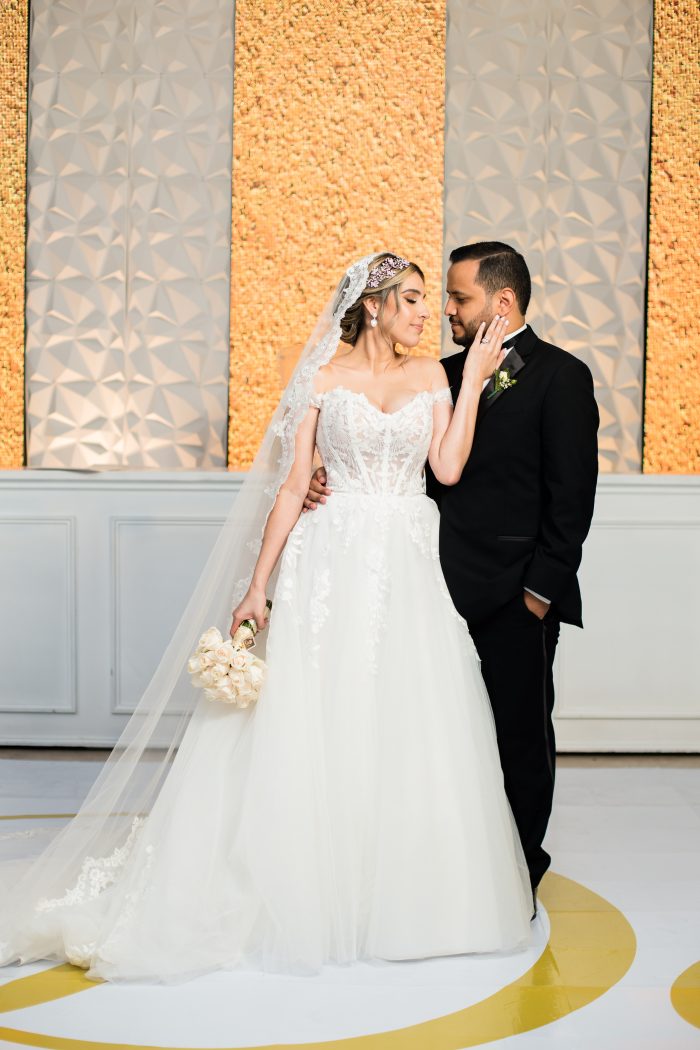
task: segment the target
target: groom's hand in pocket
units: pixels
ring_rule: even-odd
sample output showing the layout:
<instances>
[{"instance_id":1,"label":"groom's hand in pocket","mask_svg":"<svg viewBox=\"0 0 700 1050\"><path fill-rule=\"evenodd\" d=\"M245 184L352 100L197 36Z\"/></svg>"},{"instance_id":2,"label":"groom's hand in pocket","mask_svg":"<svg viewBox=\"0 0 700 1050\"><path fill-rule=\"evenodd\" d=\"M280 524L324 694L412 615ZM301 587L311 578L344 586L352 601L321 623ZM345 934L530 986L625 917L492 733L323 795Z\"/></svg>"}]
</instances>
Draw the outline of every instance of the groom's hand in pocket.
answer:
<instances>
[{"instance_id":1,"label":"groom's hand in pocket","mask_svg":"<svg viewBox=\"0 0 700 1050\"><path fill-rule=\"evenodd\" d=\"M542 600L526 590L523 591L524 602L529 611L535 615L540 620L544 619L550 607L549 603Z\"/></svg>"},{"instance_id":2,"label":"groom's hand in pocket","mask_svg":"<svg viewBox=\"0 0 700 1050\"><path fill-rule=\"evenodd\" d=\"M325 504L327 498L331 493L331 489L326 486L327 478L326 472L324 467L319 467L314 473L311 479L308 492L304 500L303 513L309 510L315 510L318 503Z\"/></svg>"}]
</instances>

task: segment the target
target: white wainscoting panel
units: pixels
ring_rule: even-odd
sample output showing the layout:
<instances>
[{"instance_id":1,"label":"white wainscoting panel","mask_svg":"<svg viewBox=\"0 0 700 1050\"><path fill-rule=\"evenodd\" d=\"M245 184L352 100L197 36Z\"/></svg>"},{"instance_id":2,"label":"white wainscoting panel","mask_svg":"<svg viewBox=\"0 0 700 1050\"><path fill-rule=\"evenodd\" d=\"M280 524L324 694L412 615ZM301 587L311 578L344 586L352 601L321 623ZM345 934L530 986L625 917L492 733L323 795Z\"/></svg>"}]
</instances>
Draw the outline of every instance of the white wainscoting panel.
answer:
<instances>
[{"instance_id":1,"label":"white wainscoting panel","mask_svg":"<svg viewBox=\"0 0 700 1050\"><path fill-rule=\"evenodd\" d=\"M593 526L585 546L580 576L584 605L584 631L564 625L557 661L556 734L560 751L700 751L700 675L696 661L700 640L700 478L619 476L600 480Z\"/></svg>"},{"instance_id":2,"label":"white wainscoting panel","mask_svg":"<svg viewBox=\"0 0 700 1050\"><path fill-rule=\"evenodd\" d=\"M0 472L0 576L3 600L0 606L0 644L3 664L0 691L0 745L111 746L118 738L177 620L216 535L218 522L225 519L240 484L240 476L219 472L92 472L30 470ZM11 601L25 594L21 615L12 614ZM75 547L75 568L68 569L68 549ZM70 521L75 544L69 545L65 522ZM28 667L41 683L27 681ZM37 651L42 659L28 660Z\"/></svg>"},{"instance_id":3,"label":"white wainscoting panel","mask_svg":"<svg viewBox=\"0 0 700 1050\"><path fill-rule=\"evenodd\" d=\"M73 714L77 707L76 675L77 622L76 617L75 518L3 516L0 516L0 573L2 599L0 608L0 714Z\"/></svg>"},{"instance_id":4,"label":"white wainscoting panel","mask_svg":"<svg viewBox=\"0 0 700 1050\"><path fill-rule=\"evenodd\" d=\"M223 472L91 473L29 470L0 472L0 577L3 601L0 605L0 745L109 746L116 740L158 660L240 485L241 476ZM700 637L700 477L607 476L600 478L594 523L581 566L585 630L563 626L557 666L556 730L560 751L700 751L700 677L696 669Z\"/></svg>"},{"instance_id":5,"label":"white wainscoting panel","mask_svg":"<svg viewBox=\"0 0 700 1050\"><path fill-rule=\"evenodd\" d=\"M117 714L131 714L135 708L159 662L206 561L224 518L220 516L214 519L147 517L113 518L112 523L113 574L113 647L114 685L112 711Z\"/></svg>"},{"instance_id":6,"label":"white wainscoting panel","mask_svg":"<svg viewBox=\"0 0 700 1050\"><path fill-rule=\"evenodd\" d=\"M587 566L594 561L611 563L616 570L588 590L587 619L592 628L585 630L578 649L578 664L574 674L566 676L566 700L558 717L570 719L665 718L690 718L697 714L698 670L686 657L697 645L700 620L700 546L700 521L694 524L667 521L648 526L637 522L600 523L592 530L587 551ZM598 674L599 663L607 668L604 696ZM668 580L675 579L674 596L668 594ZM678 607L686 609L689 615L678 618ZM661 652L654 639L665 639ZM608 613L617 609L616 618Z\"/></svg>"}]
</instances>

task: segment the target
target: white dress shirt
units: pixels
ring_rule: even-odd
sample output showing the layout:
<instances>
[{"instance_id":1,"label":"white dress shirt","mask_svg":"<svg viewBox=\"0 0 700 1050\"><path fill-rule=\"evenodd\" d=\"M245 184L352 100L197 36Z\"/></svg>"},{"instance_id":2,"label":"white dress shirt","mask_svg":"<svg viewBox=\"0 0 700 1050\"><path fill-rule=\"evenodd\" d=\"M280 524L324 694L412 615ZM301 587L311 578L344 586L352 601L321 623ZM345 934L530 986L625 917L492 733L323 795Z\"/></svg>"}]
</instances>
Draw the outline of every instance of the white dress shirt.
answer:
<instances>
[{"instance_id":1,"label":"white dress shirt","mask_svg":"<svg viewBox=\"0 0 700 1050\"><path fill-rule=\"evenodd\" d=\"M527 324L524 324L514 332L508 334L506 342L514 338L523 332L527 328ZM491 377L489 377L482 383L482 392L490 380ZM507 352L512 348L507 346L505 347Z\"/></svg>"}]
</instances>

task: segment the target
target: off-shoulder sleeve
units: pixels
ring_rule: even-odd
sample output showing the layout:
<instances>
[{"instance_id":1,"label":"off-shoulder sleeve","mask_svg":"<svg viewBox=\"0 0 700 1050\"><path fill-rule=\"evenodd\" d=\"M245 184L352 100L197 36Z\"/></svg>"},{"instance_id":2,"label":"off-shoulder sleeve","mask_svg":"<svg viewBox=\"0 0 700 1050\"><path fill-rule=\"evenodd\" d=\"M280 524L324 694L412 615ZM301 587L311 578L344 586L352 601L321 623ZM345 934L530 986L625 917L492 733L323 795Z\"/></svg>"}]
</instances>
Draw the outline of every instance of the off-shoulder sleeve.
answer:
<instances>
[{"instance_id":1,"label":"off-shoulder sleeve","mask_svg":"<svg viewBox=\"0 0 700 1050\"><path fill-rule=\"evenodd\" d=\"M446 386L438 390L433 393L433 404L437 404L445 402L450 404L454 403L453 402L450 386Z\"/></svg>"},{"instance_id":2,"label":"off-shoulder sleeve","mask_svg":"<svg viewBox=\"0 0 700 1050\"><path fill-rule=\"evenodd\" d=\"M313 408L320 409L322 404L322 393L318 393L312 389L311 395L309 401L309 406Z\"/></svg>"}]
</instances>

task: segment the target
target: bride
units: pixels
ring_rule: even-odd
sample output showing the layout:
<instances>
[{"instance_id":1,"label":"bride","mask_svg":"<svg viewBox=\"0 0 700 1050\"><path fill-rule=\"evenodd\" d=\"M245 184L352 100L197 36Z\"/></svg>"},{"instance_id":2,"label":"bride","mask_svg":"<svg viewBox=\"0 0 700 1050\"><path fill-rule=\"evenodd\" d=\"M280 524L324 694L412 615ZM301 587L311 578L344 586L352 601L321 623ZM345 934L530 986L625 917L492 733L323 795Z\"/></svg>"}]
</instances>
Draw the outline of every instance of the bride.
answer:
<instances>
[{"instance_id":1,"label":"bride","mask_svg":"<svg viewBox=\"0 0 700 1050\"><path fill-rule=\"evenodd\" d=\"M383 252L350 266L304 352L185 614L141 702L78 815L49 843L0 864L0 962L67 959L98 979L180 980L216 968L253 968L294 973L315 973L326 963L390 960L512 949L527 942L532 904L528 874L504 791L490 707L466 624L450 601L438 559L438 511L423 491L426 458L442 484L456 483L469 456L482 384L499 364L507 322L497 319L478 335L465 363L464 379L454 410L445 372L436 360L396 353L395 344L415 348L428 315L422 271L405 259ZM196 696L186 677L187 658L202 630L226 615L225 580L238 579L231 632L247 617L266 625L266 597L275 596L266 642L267 678L257 707L241 710ZM313 514L301 514L317 448L326 467L334 500Z\"/></svg>"}]
</instances>

